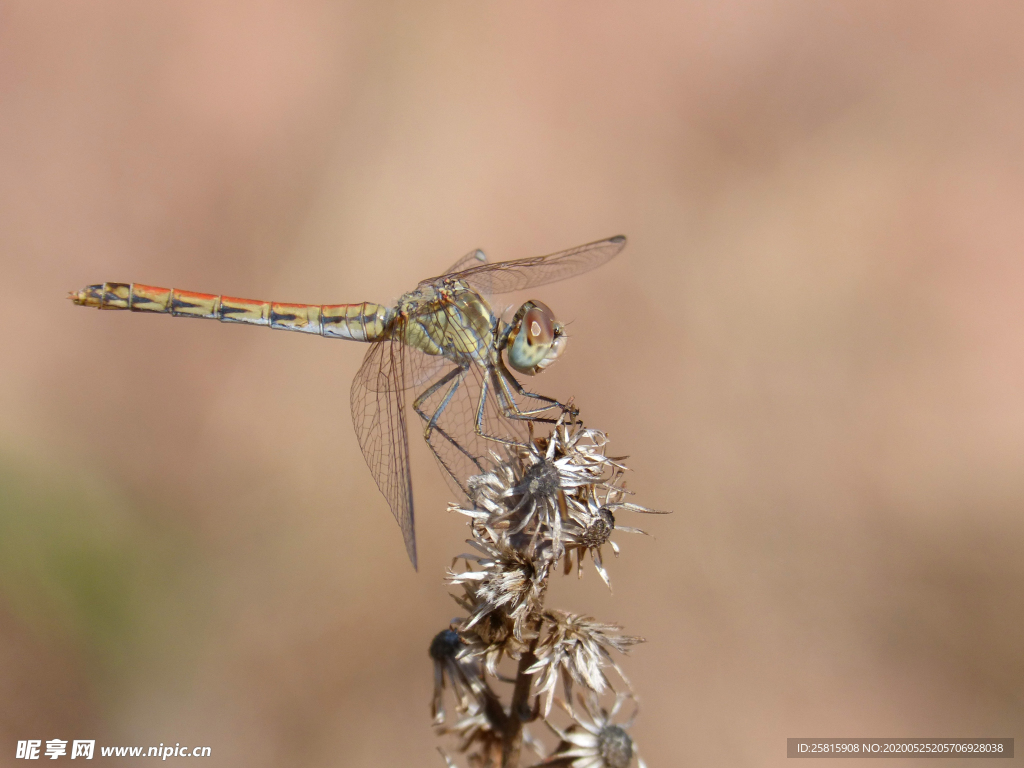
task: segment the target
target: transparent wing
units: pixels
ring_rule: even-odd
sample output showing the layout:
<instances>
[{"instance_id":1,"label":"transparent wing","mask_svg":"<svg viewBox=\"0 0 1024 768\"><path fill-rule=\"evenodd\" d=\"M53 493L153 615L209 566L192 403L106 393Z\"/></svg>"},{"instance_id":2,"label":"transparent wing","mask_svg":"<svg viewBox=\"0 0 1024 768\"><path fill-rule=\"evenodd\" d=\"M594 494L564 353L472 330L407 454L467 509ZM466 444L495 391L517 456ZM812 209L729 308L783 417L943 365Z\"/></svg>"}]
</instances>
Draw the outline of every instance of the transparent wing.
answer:
<instances>
[{"instance_id":1,"label":"transparent wing","mask_svg":"<svg viewBox=\"0 0 1024 768\"><path fill-rule=\"evenodd\" d=\"M415 569L417 563L413 503L406 422L404 387L405 377L404 356L406 349L399 341L384 340L372 343L352 384L350 399L354 425L360 447L374 480L385 497L401 529L409 557Z\"/></svg>"},{"instance_id":2,"label":"transparent wing","mask_svg":"<svg viewBox=\"0 0 1024 768\"><path fill-rule=\"evenodd\" d=\"M441 355L429 355L417 349L410 347L406 349L405 372L405 388L422 389L422 385L435 380L450 363Z\"/></svg>"},{"instance_id":3,"label":"transparent wing","mask_svg":"<svg viewBox=\"0 0 1024 768\"><path fill-rule=\"evenodd\" d=\"M412 348L405 348L403 352L404 358L402 377L398 381L402 389L416 388L425 383L436 379L437 376L448 363L443 356L429 355ZM366 388L372 392L383 392L395 385L390 377L366 377L365 382ZM402 327L396 327L395 336L401 338L403 334ZM369 351L364 359L364 367L369 357ZM387 389L377 389L383 386Z\"/></svg>"},{"instance_id":4,"label":"transparent wing","mask_svg":"<svg viewBox=\"0 0 1024 768\"><path fill-rule=\"evenodd\" d=\"M478 266L486 262L486 254L480 249L475 249L464 256L454 263L450 268L446 270L444 274L454 273L466 270L472 267Z\"/></svg>"},{"instance_id":5,"label":"transparent wing","mask_svg":"<svg viewBox=\"0 0 1024 768\"><path fill-rule=\"evenodd\" d=\"M521 290L563 280L593 269L609 261L625 247L626 237L620 235L550 255L493 263L484 263L422 282L431 283L437 282L444 278L454 278L464 280L482 292L491 295ZM467 261L465 256L457 265Z\"/></svg>"}]
</instances>

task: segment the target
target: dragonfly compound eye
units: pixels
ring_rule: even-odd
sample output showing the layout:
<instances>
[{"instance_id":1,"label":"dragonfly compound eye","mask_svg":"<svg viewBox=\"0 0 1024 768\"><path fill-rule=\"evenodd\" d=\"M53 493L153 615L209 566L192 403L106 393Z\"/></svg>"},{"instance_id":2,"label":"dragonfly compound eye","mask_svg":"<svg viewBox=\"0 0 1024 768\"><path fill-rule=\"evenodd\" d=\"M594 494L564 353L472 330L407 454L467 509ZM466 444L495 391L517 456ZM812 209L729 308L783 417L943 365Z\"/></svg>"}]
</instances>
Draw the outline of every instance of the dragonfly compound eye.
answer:
<instances>
[{"instance_id":1,"label":"dragonfly compound eye","mask_svg":"<svg viewBox=\"0 0 1024 768\"><path fill-rule=\"evenodd\" d=\"M509 364L518 372L528 375L534 375L544 369L560 355L564 348L566 339L561 324L556 321L550 308L538 301L530 301L523 305L515 316L508 352Z\"/></svg>"}]
</instances>

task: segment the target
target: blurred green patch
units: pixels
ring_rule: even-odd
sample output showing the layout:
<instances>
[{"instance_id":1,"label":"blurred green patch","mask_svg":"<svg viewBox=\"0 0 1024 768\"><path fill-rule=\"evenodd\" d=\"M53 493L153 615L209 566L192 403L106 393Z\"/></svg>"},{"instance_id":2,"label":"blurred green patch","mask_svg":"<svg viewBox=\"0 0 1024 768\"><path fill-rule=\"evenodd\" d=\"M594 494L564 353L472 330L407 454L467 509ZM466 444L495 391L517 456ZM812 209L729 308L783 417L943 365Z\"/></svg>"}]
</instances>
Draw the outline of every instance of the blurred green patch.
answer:
<instances>
[{"instance_id":1,"label":"blurred green patch","mask_svg":"<svg viewBox=\"0 0 1024 768\"><path fill-rule=\"evenodd\" d=\"M162 604L176 603L182 577L195 557L195 546L183 531L157 530L153 515L142 516L117 492L82 473L38 467L0 452L0 598L14 618L42 638L76 646L87 666L106 676L115 669L124 672L131 666L151 629Z\"/></svg>"}]
</instances>

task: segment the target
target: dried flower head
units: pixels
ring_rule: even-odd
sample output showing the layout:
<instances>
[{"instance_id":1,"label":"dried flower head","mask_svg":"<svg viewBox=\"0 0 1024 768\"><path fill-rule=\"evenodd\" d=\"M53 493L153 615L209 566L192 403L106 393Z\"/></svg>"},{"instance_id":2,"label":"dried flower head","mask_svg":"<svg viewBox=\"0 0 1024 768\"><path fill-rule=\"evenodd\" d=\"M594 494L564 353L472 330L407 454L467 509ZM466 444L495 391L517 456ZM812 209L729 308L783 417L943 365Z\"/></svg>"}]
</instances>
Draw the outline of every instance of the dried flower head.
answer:
<instances>
[{"instance_id":1,"label":"dried flower head","mask_svg":"<svg viewBox=\"0 0 1024 768\"><path fill-rule=\"evenodd\" d=\"M451 726L442 726L437 728L438 735L454 735L459 741L457 748L459 752L468 753L469 765L489 768L500 764L502 737L501 732L487 715L483 707L475 706ZM451 766L452 761L446 756L445 758Z\"/></svg>"},{"instance_id":2,"label":"dried flower head","mask_svg":"<svg viewBox=\"0 0 1024 768\"><path fill-rule=\"evenodd\" d=\"M629 696L619 694L609 712L600 706L598 697L590 691L586 697L581 696L580 701L589 716L585 717L578 711L567 710L575 722L563 731L549 722L545 721L561 740L555 752L546 760L539 765L557 765L575 768L628 768L636 756L639 768L647 768L627 731L633 723L638 710L634 711L628 722L620 724L612 722Z\"/></svg>"},{"instance_id":3,"label":"dried flower head","mask_svg":"<svg viewBox=\"0 0 1024 768\"><path fill-rule=\"evenodd\" d=\"M622 628L613 624L599 623L588 617L561 611L547 611L544 616L545 620L540 639L533 652L537 660L527 671L536 675L534 684L536 693L544 698L543 712L545 717L549 715L558 678L562 680L565 702L571 703L574 683L600 694L605 692L611 685L604 670L609 667L613 668L628 690L631 686L618 664L610 657L610 648L625 654L634 645L645 641L642 637L618 634Z\"/></svg>"},{"instance_id":4,"label":"dried flower head","mask_svg":"<svg viewBox=\"0 0 1024 768\"><path fill-rule=\"evenodd\" d=\"M477 538L466 541L481 554L463 554L457 558L465 561L469 570L458 573L450 569L448 579L449 584L462 584L470 587L477 603L464 628L469 630L494 611L501 611L512 621L513 635L522 642L527 621L540 605L546 586L548 562L537 562L528 554L512 546L506 534L502 532L493 540Z\"/></svg>"},{"instance_id":5,"label":"dried flower head","mask_svg":"<svg viewBox=\"0 0 1024 768\"><path fill-rule=\"evenodd\" d=\"M500 678L497 666L505 655L518 659L526 645L515 639L512 630L512 622L502 610L494 610L478 596L471 585L463 583L464 595L452 595L453 599L465 610L470 618L457 618L452 621L452 626L459 634L463 642L459 657L472 659L483 663L485 672L494 678Z\"/></svg>"},{"instance_id":6,"label":"dried flower head","mask_svg":"<svg viewBox=\"0 0 1024 768\"><path fill-rule=\"evenodd\" d=\"M533 550L534 558L558 560L564 552L561 534L567 501L578 497L581 501L592 487L603 487L608 477L622 466L616 460L603 455L607 437L597 430L583 428L570 410L562 414L549 436L532 439L525 445L507 445L492 455L493 467L491 471L475 477L468 482L472 507L450 505L450 509L471 517L474 530L487 531L492 539L498 531L504 531L520 549Z\"/></svg>"},{"instance_id":7,"label":"dried flower head","mask_svg":"<svg viewBox=\"0 0 1024 768\"><path fill-rule=\"evenodd\" d=\"M450 682L459 711L466 711L481 695L484 685L479 665L476 661L463 655L464 643L458 634L449 628L438 633L430 643L429 654L434 664L434 687L431 712L435 725L444 722L446 716L443 699L446 682Z\"/></svg>"},{"instance_id":8,"label":"dried flower head","mask_svg":"<svg viewBox=\"0 0 1024 768\"><path fill-rule=\"evenodd\" d=\"M608 481L599 486L591 486L582 497L567 498L568 519L562 535L566 542L565 574L570 573L572 566L572 554L576 554L578 575L582 576L584 556L589 552L598 573L607 586L611 587L610 578L603 561L602 548L607 543L617 558L621 550L611 537L614 531L647 535L642 529L618 524L615 515L619 510L649 514L667 514L622 500L629 493L622 482L624 471L617 465Z\"/></svg>"},{"instance_id":9,"label":"dried flower head","mask_svg":"<svg viewBox=\"0 0 1024 768\"><path fill-rule=\"evenodd\" d=\"M439 735L451 735L459 740L457 751L465 753L469 765L475 768L497 768L502 764L501 760L503 743L502 727L506 721L502 713L489 712L486 706L475 705L455 723L450 726L440 726L435 729ZM524 728L521 733L524 744L540 757L545 756L542 743L532 736L528 729ZM454 768L455 762L444 751L440 752L448 765Z\"/></svg>"}]
</instances>

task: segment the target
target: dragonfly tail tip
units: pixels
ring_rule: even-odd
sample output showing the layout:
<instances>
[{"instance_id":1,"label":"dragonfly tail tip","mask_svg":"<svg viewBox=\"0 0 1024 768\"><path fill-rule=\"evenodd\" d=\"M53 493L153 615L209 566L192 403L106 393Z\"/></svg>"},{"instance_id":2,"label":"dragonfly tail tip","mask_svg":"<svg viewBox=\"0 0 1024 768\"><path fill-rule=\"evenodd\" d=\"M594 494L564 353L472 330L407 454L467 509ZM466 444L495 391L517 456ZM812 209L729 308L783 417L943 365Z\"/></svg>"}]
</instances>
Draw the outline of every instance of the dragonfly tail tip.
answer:
<instances>
[{"instance_id":1,"label":"dragonfly tail tip","mask_svg":"<svg viewBox=\"0 0 1024 768\"><path fill-rule=\"evenodd\" d=\"M75 305L103 308L104 285L101 284L97 285L91 285L79 291L69 291L67 296Z\"/></svg>"}]
</instances>

